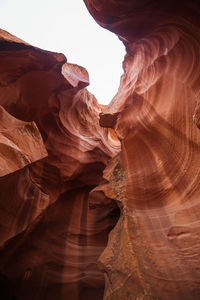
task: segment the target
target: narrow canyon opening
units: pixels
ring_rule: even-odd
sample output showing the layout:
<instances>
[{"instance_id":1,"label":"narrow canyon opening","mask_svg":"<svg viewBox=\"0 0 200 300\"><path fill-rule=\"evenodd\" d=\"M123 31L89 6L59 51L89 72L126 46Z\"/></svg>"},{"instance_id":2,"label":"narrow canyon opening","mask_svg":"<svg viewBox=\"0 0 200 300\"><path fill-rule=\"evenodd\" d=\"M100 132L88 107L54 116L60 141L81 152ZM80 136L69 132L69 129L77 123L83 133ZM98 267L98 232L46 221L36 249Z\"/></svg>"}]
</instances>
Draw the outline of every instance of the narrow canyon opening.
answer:
<instances>
[{"instance_id":1,"label":"narrow canyon opening","mask_svg":"<svg viewBox=\"0 0 200 300\"><path fill-rule=\"evenodd\" d=\"M87 69L90 79L89 91L94 94L100 104L108 104L117 92L119 86L120 78L123 72L122 67L122 63L125 53L125 49L122 43L115 34L102 28L95 21L89 13L83 1L81 0L68 1L64 0L59 0L56 5L53 1L43 0L42 2L39 0L32 1L20 0L15 3L11 0L0 2L0 28L4 29L34 46L47 50L62 53L66 56L68 62L77 64Z\"/></svg>"},{"instance_id":2,"label":"narrow canyon opening","mask_svg":"<svg viewBox=\"0 0 200 300\"><path fill-rule=\"evenodd\" d=\"M66 56L53 48L57 35L61 41L65 34L58 29L54 31L57 14L60 28L64 28L65 12L60 0L53 7L53 1L41 2L43 14L50 14L52 22L48 26L44 21L40 32L50 32L53 46L46 50L27 43L18 34L0 29L0 269L0 298L4 300L96 300L169 299L200 300L200 281L199 256L200 250L199 209L200 153L199 149L200 135L199 73L200 63L200 6L196 0L184 0L175 2L171 0L156 1L84 0L86 7L96 22L106 30L113 32L125 45L126 53L123 63L124 71L117 94L108 105L99 104L88 88L90 82L86 64L79 63L78 58L72 63L67 61ZM75 10L69 22L68 32L72 33L71 27L77 27L79 34L83 28L81 36L72 34L73 40L77 42L78 57L86 42L84 28L79 27ZM8 20L14 13L20 21L20 15L16 14L24 5L34 12L35 6L27 6L29 2L7 0L0 3L4 9L7 4L17 9L7 10ZM102 73L99 82L103 91L106 82L110 85L115 72L113 68L108 81L105 76L107 72ZM37 27L40 18L33 18L32 23ZM28 13L22 16L28 22L32 15ZM101 53L94 58L100 63ZM94 93L101 103L101 97ZM72 0L74 5L81 2ZM45 33L41 37L45 42Z\"/></svg>"}]
</instances>

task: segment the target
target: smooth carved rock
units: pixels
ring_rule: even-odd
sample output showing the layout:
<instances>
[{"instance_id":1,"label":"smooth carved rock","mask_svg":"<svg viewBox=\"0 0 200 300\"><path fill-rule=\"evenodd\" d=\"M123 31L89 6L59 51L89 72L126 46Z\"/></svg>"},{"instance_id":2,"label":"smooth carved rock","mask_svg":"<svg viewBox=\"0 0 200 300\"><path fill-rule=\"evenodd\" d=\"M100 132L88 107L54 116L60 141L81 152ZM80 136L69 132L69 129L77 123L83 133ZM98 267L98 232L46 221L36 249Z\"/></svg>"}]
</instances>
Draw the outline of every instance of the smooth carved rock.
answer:
<instances>
[{"instance_id":1,"label":"smooth carved rock","mask_svg":"<svg viewBox=\"0 0 200 300\"><path fill-rule=\"evenodd\" d=\"M123 65L124 71L118 92L108 107L98 105L96 99L84 88L89 84L88 71L78 66L67 63L64 55L46 51L33 47L4 31L0 31L0 103L8 113L24 122L35 122L41 134L48 156L23 168L0 178L1 222L1 248L0 255L1 299L73 299L103 299L104 280L97 266L97 258L105 277L104 300L161 299L200 299L200 284L199 253L200 249L199 220L199 181L200 177L199 130L199 86L200 38L199 19L200 11L198 1L155 1L85 0L86 6L100 25L116 33L126 46L127 53Z\"/></svg>"},{"instance_id":2,"label":"smooth carved rock","mask_svg":"<svg viewBox=\"0 0 200 300\"><path fill-rule=\"evenodd\" d=\"M30 164L31 164L48 156L39 131L34 122L24 122L15 118L8 113L0 106L0 201L1 199L0 212L1 217L0 220L0 244L1 246L8 240L26 228L32 220L36 218L49 203L49 197L43 193L32 183L29 171ZM32 191L33 187L37 195L34 203L30 201L32 197L28 195L28 191Z\"/></svg>"},{"instance_id":3,"label":"smooth carved rock","mask_svg":"<svg viewBox=\"0 0 200 300\"><path fill-rule=\"evenodd\" d=\"M27 158L27 164L18 164L17 153L13 154L12 162L14 167L9 164L9 171L7 175L0 178L1 223L0 280L0 299L67 299L103 299L104 281L103 275L97 266L97 259L107 244L108 234L115 224L118 218L118 209L115 203L111 206L103 205L94 208L89 204L90 193L102 180L102 173L107 163L120 149L120 144L114 133L99 126L99 116L101 109L94 96L87 91L85 87L89 84L89 77L87 72L84 68L67 63L64 55L41 50L28 44L4 31L0 31L0 104L6 110L2 109L3 115L10 119L8 128L13 128L14 135L12 141L19 147L23 157ZM5 164L9 154L7 149L6 157L1 157L1 161Z\"/></svg>"},{"instance_id":4,"label":"smooth carved rock","mask_svg":"<svg viewBox=\"0 0 200 300\"><path fill-rule=\"evenodd\" d=\"M45 148L39 131L34 122L30 123L21 121L16 119L10 115L0 106L0 177L7 175L21 169L26 166L30 164L47 156L47 153Z\"/></svg>"},{"instance_id":5,"label":"smooth carved rock","mask_svg":"<svg viewBox=\"0 0 200 300\"><path fill-rule=\"evenodd\" d=\"M104 300L145 299L200 299L200 271L199 267L200 259L200 189L199 185L200 175L200 159L199 144L200 140L199 121L199 104L200 82L199 70L200 58L200 9L197 1L137 1L106 1L84 0L92 15L100 25L116 33L126 46L127 52L123 65L124 71L118 93L101 115L100 125L107 127L112 126L121 142L121 152L116 159L109 162L104 172L104 176L108 183L98 189L108 197L116 199L121 211L121 217L109 237L108 245L100 258L100 264L105 276L106 284Z\"/></svg>"}]
</instances>

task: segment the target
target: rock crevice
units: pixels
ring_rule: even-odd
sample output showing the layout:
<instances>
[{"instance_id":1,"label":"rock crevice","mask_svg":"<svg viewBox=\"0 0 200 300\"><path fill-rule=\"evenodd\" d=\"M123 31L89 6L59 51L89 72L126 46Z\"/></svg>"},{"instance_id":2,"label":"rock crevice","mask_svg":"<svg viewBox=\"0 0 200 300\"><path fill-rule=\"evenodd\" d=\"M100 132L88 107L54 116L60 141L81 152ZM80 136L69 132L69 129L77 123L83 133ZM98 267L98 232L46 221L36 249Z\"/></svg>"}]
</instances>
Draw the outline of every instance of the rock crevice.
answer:
<instances>
[{"instance_id":1,"label":"rock crevice","mask_svg":"<svg viewBox=\"0 0 200 300\"><path fill-rule=\"evenodd\" d=\"M0 32L0 141L0 216L0 291L2 299L55 299L86 300L179 299L192 300L200 298L199 265L200 236L199 231L199 194L200 164L199 143L200 139L199 122L199 105L200 81L199 73L200 53L200 8L197 1L155 1L85 0L86 7L99 24L117 34L126 47L127 52L123 64L124 71L118 92L107 107L98 104L94 96L87 91L89 80L88 72L82 67L68 63L64 55L42 50L32 46L2 30Z\"/></svg>"}]
</instances>

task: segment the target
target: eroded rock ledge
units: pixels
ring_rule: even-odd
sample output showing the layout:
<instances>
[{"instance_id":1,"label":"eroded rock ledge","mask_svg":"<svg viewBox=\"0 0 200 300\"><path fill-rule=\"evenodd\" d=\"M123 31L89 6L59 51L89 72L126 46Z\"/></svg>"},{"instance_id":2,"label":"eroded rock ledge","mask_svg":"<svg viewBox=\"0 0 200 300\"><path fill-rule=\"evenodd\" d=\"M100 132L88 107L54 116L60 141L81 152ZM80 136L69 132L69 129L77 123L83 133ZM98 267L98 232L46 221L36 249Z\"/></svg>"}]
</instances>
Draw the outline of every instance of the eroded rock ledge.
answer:
<instances>
[{"instance_id":1,"label":"eroded rock ledge","mask_svg":"<svg viewBox=\"0 0 200 300\"><path fill-rule=\"evenodd\" d=\"M155 1L85 0L86 5L94 18L100 25L116 33L126 46L127 52L123 65L124 71L118 93L107 108L102 108L86 88L89 83L88 73L84 68L67 63L64 55L38 49L4 31L0 31L0 142L0 204L0 291L2 299L86 300L91 299L117 300L148 299L200 299L200 293L200 227L200 191L199 184L200 156L199 149L200 133L199 129L200 55L200 9L197 1Z\"/></svg>"}]
</instances>

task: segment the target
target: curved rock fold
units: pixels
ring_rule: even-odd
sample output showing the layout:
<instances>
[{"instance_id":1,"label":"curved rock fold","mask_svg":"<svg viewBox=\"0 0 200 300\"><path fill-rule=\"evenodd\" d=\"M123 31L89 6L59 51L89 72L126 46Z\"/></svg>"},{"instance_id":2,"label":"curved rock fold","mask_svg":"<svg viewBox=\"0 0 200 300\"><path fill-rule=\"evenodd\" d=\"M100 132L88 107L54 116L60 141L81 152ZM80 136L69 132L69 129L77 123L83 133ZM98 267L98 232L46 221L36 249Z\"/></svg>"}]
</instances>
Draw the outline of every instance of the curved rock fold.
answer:
<instances>
[{"instance_id":1,"label":"curved rock fold","mask_svg":"<svg viewBox=\"0 0 200 300\"><path fill-rule=\"evenodd\" d=\"M199 102L200 86L199 66L200 62L200 8L197 1L158 1L84 0L89 12L100 25L116 34L125 45L127 53L123 63L124 73L121 79L119 90L108 106L98 105L96 98L85 89L89 83L89 73L80 66L68 63L64 55L43 50L32 46L4 31L0 30L0 154L0 217L0 291L2 299L36 299L105 300L160 299L165 300L200 299L200 255L200 219L199 206L200 154L199 150L200 132Z\"/></svg>"}]
</instances>

